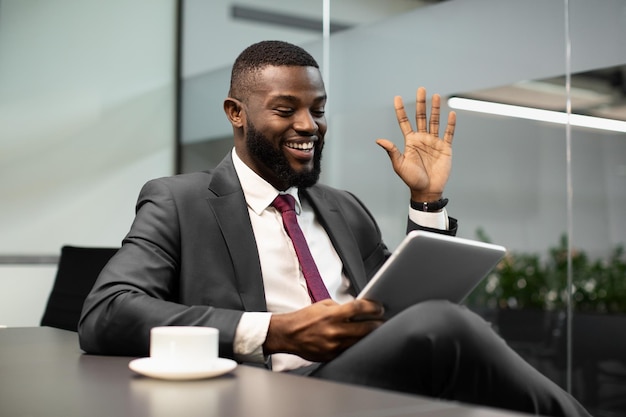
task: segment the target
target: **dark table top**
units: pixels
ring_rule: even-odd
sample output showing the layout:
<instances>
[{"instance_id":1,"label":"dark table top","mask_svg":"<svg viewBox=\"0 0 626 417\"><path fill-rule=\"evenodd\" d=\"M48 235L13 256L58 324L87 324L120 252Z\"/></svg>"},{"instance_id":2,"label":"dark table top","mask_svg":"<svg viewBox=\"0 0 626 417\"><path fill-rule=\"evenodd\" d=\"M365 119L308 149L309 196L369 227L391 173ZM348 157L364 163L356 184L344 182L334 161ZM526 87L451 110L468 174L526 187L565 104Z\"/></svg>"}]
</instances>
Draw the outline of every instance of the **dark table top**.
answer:
<instances>
[{"instance_id":1,"label":"dark table top","mask_svg":"<svg viewBox=\"0 0 626 417\"><path fill-rule=\"evenodd\" d=\"M223 417L331 417L394 417L405 416L438 417L478 416L491 417L515 417L519 414L373 389L272 372L259 368L240 365L232 372L212 379L188 381L170 381L153 379L136 374L128 368L128 363L134 358L88 355L80 351L76 333L45 327L0 329L0 416L15 417L86 417L184 416Z\"/></svg>"}]
</instances>

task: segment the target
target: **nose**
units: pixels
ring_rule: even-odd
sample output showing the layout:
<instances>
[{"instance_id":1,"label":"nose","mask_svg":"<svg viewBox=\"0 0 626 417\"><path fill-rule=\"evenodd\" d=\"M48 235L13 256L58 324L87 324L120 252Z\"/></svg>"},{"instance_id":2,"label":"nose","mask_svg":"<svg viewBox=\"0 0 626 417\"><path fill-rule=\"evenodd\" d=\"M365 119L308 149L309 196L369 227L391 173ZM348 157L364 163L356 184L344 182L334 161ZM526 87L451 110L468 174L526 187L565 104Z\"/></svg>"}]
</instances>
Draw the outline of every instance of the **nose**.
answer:
<instances>
[{"instance_id":1,"label":"nose","mask_svg":"<svg viewBox=\"0 0 626 417\"><path fill-rule=\"evenodd\" d=\"M308 111L300 111L297 115L294 121L293 126L294 130L300 133L305 133L310 135L314 134L318 131L319 127L313 115Z\"/></svg>"}]
</instances>

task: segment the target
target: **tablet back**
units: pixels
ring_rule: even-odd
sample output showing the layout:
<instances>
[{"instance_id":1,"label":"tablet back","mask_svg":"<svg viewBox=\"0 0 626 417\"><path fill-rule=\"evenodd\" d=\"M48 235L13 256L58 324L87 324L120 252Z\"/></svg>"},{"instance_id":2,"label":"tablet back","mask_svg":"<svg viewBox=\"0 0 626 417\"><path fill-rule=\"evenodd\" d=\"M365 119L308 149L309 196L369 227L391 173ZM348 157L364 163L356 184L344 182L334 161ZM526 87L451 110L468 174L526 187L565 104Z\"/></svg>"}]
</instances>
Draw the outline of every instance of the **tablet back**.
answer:
<instances>
[{"instance_id":1,"label":"tablet back","mask_svg":"<svg viewBox=\"0 0 626 417\"><path fill-rule=\"evenodd\" d=\"M462 301L496 265L506 252L505 247L467 239L449 236L420 230L410 232L357 298L369 299L383 303L386 317L390 317L410 306L425 300L442 299L458 303Z\"/></svg>"}]
</instances>

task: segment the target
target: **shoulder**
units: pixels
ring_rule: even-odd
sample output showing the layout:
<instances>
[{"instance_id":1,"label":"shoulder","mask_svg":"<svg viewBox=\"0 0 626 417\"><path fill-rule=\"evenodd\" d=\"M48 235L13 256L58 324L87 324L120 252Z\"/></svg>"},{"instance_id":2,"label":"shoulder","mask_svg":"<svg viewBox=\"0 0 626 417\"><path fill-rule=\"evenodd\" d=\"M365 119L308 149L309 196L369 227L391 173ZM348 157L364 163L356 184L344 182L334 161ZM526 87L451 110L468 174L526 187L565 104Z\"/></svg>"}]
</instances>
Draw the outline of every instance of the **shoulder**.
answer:
<instances>
[{"instance_id":1,"label":"shoulder","mask_svg":"<svg viewBox=\"0 0 626 417\"><path fill-rule=\"evenodd\" d=\"M180 187L205 183L209 181L212 175L212 171L208 170L209 171L202 171L161 177L149 180L145 185L152 184L162 184L167 186Z\"/></svg>"},{"instance_id":2,"label":"shoulder","mask_svg":"<svg viewBox=\"0 0 626 417\"><path fill-rule=\"evenodd\" d=\"M183 193L190 190L205 187L203 188L208 188L212 175L210 171L204 171L200 172L197 172L168 176L152 179L146 182L142 188L141 194L157 192L157 193L164 192L175 194Z\"/></svg>"},{"instance_id":3,"label":"shoulder","mask_svg":"<svg viewBox=\"0 0 626 417\"><path fill-rule=\"evenodd\" d=\"M211 176L211 172L195 172L193 173L176 175L157 178L150 180L144 184L139 193L136 203L136 210L147 204L161 206L161 207L174 206L183 207L194 201L204 201L209 194L208 187Z\"/></svg>"}]
</instances>

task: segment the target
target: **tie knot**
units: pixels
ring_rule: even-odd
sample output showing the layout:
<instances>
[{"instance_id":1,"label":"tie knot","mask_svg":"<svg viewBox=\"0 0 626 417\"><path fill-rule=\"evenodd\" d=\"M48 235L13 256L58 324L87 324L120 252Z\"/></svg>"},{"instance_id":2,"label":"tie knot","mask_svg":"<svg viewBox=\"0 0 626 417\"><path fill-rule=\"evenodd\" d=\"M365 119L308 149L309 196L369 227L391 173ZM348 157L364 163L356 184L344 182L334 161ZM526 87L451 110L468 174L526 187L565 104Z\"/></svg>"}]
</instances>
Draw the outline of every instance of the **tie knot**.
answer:
<instances>
[{"instance_id":1,"label":"tie knot","mask_svg":"<svg viewBox=\"0 0 626 417\"><path fill-rule=\"evenodd\" d=\"M292 195L286 194L279 194L272 203L273 208L274 207L282 213L289 211L295 211L295 199Z\"/></svg>"}]
</instances>

